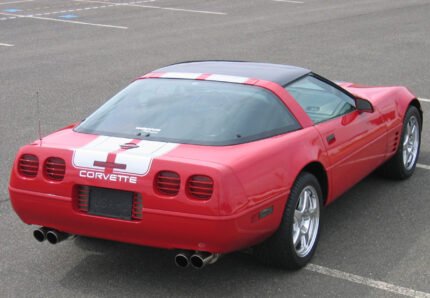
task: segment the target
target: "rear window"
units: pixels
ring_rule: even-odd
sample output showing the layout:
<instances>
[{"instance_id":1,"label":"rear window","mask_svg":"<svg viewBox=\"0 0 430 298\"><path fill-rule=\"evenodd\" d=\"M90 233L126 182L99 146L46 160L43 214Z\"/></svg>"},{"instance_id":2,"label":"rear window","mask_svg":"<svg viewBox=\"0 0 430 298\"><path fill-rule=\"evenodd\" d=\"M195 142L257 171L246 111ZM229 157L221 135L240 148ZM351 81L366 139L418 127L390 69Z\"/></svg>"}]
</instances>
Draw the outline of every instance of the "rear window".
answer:
<instances>
[{"instance_id":1,"label":"rear window","mask_svg":"<svg viewBox=\"0 0 430 298\"><path fill-rule=\"evenodd\" d=\"M103 105L74 129L77 132L137 139L204 145L233 145L269 137L299 129L299 125L284 104L272 93L262 88L254 86L230 83L181 79L145 79L135 81Z\"/></svg>"}]
</instances>

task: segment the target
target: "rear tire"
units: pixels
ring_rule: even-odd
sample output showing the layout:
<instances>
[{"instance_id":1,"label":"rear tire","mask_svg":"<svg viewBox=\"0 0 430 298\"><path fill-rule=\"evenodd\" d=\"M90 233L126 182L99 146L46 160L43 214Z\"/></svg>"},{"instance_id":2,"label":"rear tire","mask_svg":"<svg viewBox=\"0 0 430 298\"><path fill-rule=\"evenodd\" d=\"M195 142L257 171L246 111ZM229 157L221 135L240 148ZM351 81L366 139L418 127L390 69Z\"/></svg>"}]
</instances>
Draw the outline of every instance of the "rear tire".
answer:
<instances>
[{"instance_id":1,"label":"rear tire","mask_svg":"<svg viewBox=\"0 0 430 298\"><path fill-rule=\"evenodd\" d=\"M401 140L398 146L398 148L394 156L381 167L381 171L385 177L401 180L409 178L414 173L419 155L421 140L421 127L422 121L420 111L414 106L410 106L407 111L404 119L401 136Z\"/></svg>"},{"instance_id":2,"label":"rear tire","mask_svg":"<svg viewBox=\"0 0 430 298\"><path fill-rule=\"evenodd\" d=\"M316 177L309 173L303 172L297 178L293 186L285 208L281 223L277 231L270 238L255 248L254 253L257 258L265 264L276 267L293 270L298 269L306 265L312 257L316 249L319 238L322 198L322 193L320 185Z\"/></svg>"}]
</instances>

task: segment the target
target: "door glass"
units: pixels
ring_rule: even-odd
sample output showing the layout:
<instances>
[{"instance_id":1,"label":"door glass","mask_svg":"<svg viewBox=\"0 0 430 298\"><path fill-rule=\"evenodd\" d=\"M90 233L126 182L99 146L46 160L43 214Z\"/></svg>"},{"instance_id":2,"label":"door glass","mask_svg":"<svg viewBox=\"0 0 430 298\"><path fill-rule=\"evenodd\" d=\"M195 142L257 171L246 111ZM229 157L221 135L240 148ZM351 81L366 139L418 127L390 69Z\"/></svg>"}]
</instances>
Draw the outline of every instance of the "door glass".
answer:
<instances>
[{"instance_id":1,"label":"door glass","mask_svg":"<svg viewBox=\"0 0 430 298\"><path fill-rule=\"evenodd\" d=\"M292 95L312 120L315 123L322 122L348 113L355 110L355 103L352 98L338 89L312 76L306 76L306 77L290 84L285 89Z\"/></svg>"}]
</instances>

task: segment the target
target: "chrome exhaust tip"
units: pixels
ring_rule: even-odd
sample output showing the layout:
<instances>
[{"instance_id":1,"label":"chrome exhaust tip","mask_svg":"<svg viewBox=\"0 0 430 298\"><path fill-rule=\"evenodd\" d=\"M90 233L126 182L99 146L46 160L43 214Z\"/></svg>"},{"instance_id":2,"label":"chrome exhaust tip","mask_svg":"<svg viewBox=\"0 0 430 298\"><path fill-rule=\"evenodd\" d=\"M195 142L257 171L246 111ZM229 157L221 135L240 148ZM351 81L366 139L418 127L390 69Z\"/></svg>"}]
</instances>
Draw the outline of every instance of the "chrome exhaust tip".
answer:
<instances>
[{"instance_id":1,"label":"chrome exhaust tip","mask_svg":"<svg viewBox=\"0 0 430 298\"><path fill-rule=\"evenodd\" d=\"M70 234L65 233L54 230L49 230L46 235L46 238L50 244L56 244L64 240L65 240L71 236Z\"/></svg>"},{"instance_id":2,"label":"chrome exhaust tip","mask_svg":"<svg viewBox=\"0 0 430 298\"><path fill-rule=\"evenodd\" d=\"M206 265L215 263L220 257L222 255L218 254L214 254L206 252L196 252L196 253L192 255L190 259L191 265L193 268L197 269L201 269L206 266Z\"/></svg>"},{"instance_id":3,"label":"chrome exhaust tip","mask_svg":"<svg viewBox=\"0 0 430 298\"><path fill-rule=\"evenodd\" d=\"M34 230L33 233L34 238L39 242L42 242L46 240L47 233L48 233L50 229L45 227L41 227L41 228Z\"/></svg>"},{"instance_id":4,"label":"chrome exhaust tip","mask_svg":"<svg viewBox=\"0 0 430 298\"><path fill-rule=\"evenodd\" d=\"M186 268L190 265L190 261L189 259L191 255L191 252L186 251L182 251L178 253L177 253L174 259L175 261L176 266L182 268Z\"/></svg>"}]
</instances>

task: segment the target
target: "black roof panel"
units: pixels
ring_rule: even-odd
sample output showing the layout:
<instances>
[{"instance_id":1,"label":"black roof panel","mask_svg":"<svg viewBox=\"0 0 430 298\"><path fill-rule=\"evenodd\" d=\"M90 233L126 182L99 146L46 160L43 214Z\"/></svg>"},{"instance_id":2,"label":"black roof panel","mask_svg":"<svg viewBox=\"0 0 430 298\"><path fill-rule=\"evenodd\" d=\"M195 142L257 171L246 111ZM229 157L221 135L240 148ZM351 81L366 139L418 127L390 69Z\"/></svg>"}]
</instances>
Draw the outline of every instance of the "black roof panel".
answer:
<instances>
[{"instance_id":1,"label":"black roof panel","mask_svg":"<svg viewBox=\"0 0 430 298\"><path fill-rule=\"evenodd\" d=\"M204 73L225 75L246 77L270 81L283 85L287 84L304 75L310 73L310 70L294 66L278 64L237 61L226 61L210 60L208 61L198 61L184 62L167 66L156 70L153 72L176 72L199 73Z\"/></svg>"}]
</instances>

